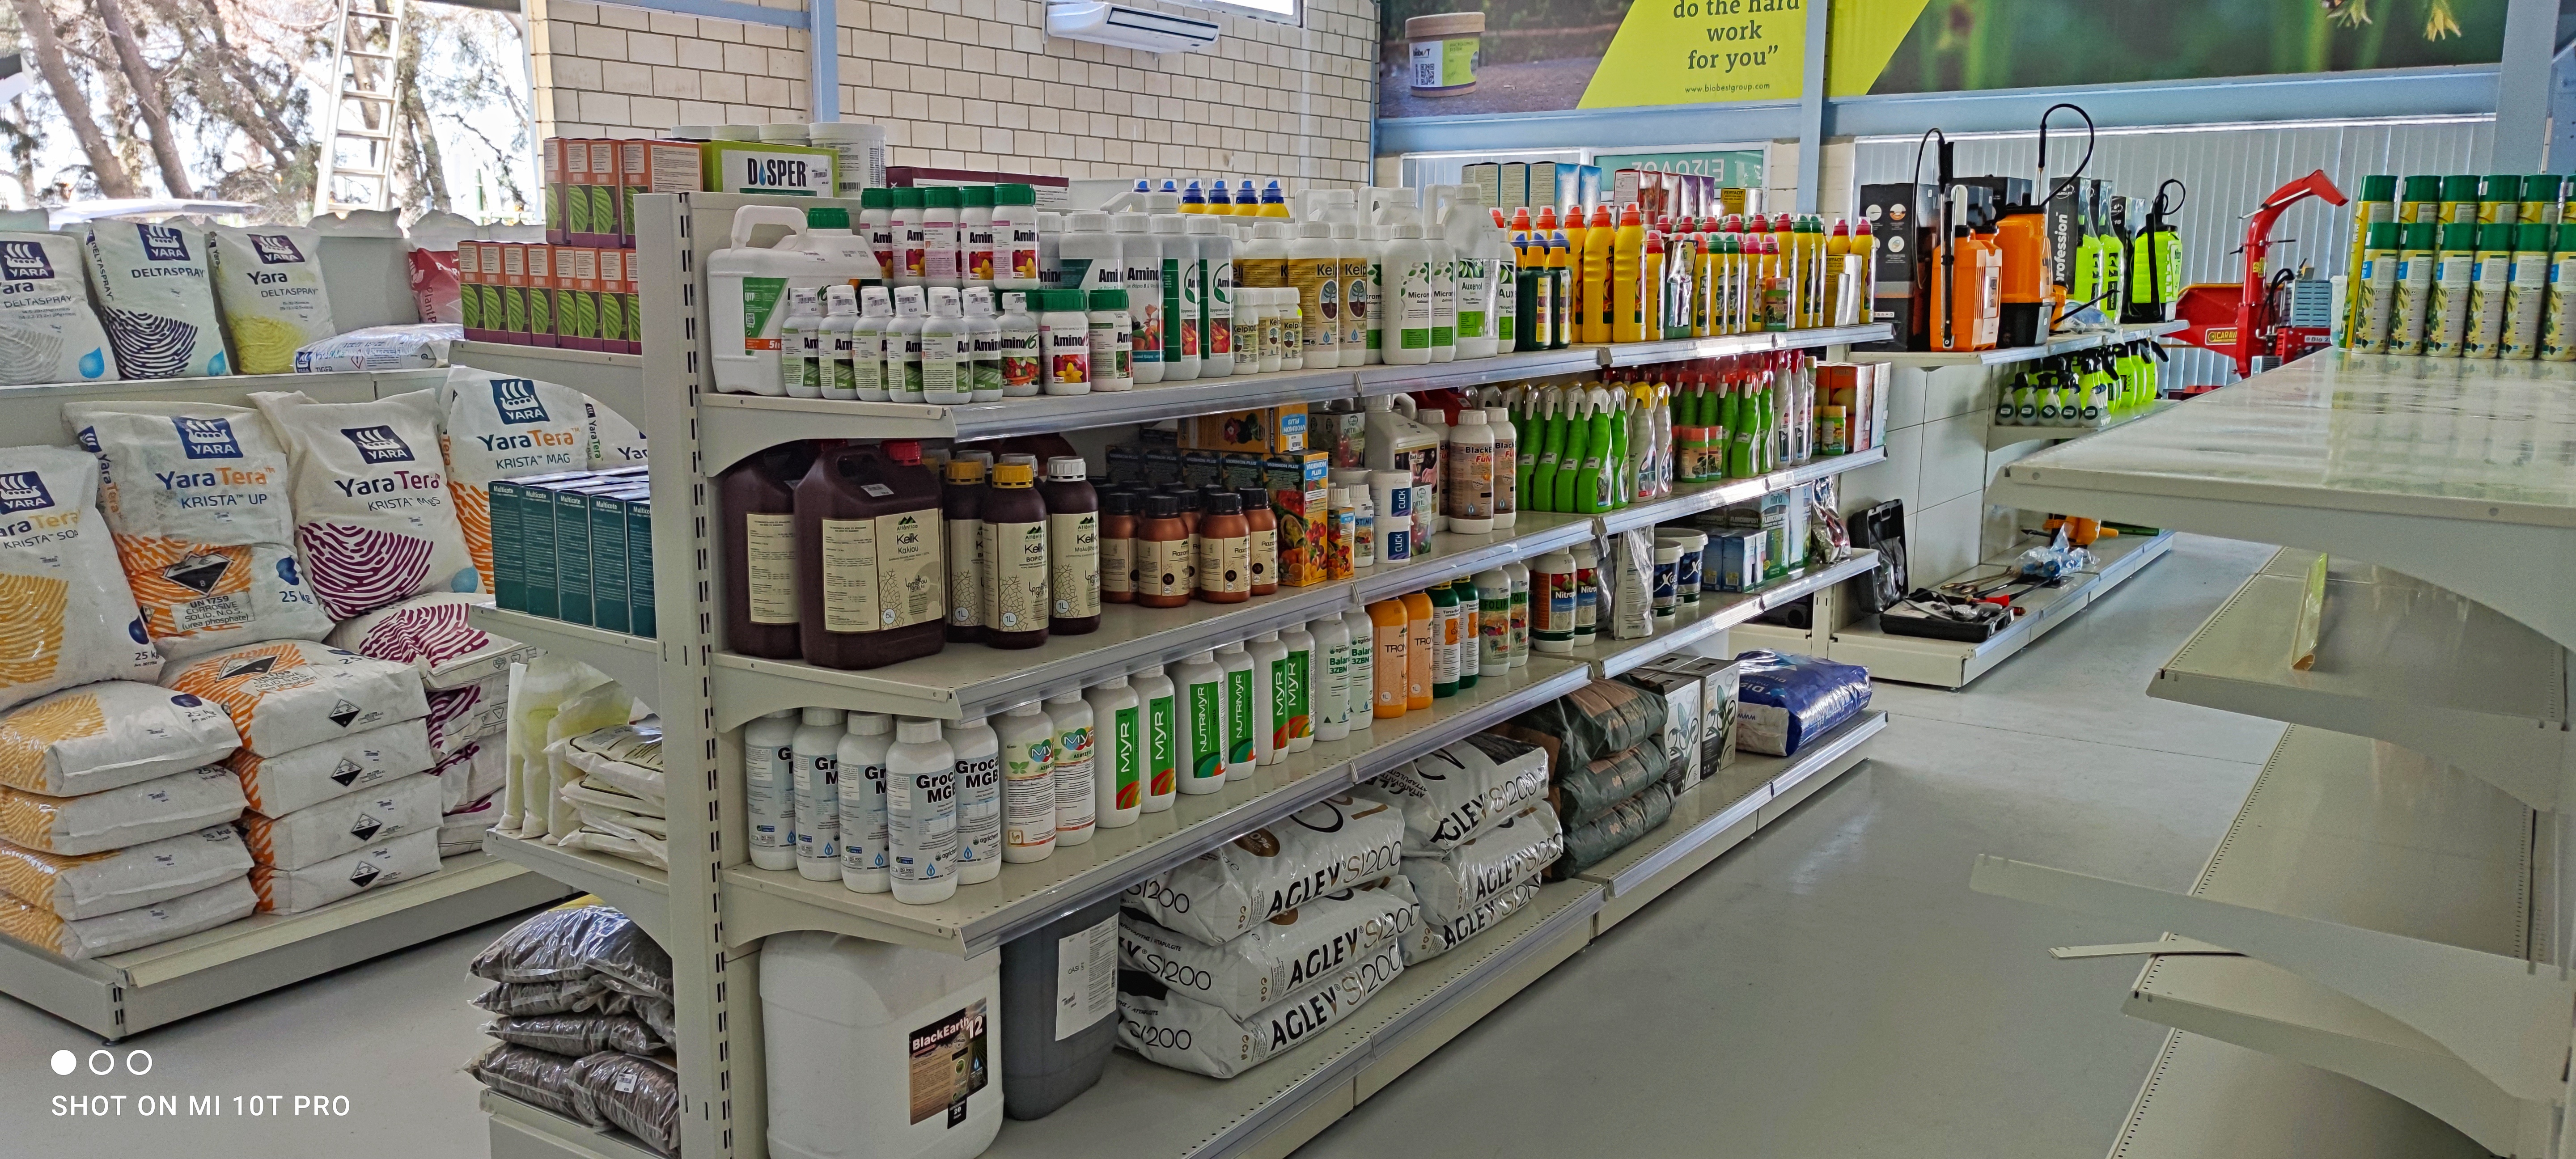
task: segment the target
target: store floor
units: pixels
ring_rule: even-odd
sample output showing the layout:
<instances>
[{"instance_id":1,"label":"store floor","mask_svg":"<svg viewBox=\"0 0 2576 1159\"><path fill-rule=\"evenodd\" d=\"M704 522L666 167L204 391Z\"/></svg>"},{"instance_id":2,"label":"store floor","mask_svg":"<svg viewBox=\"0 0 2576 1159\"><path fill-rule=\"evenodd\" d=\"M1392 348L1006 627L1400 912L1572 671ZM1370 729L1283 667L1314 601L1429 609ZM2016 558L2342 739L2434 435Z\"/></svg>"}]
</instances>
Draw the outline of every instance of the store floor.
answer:
<instances>
[{"instance_id":1,"label":"store floor","mask_svg":"<svg viewBox=\"0 0 2576 1159\"><path fill-rule=\"evenodd\" d=\"M2151 673L2271 549L2185 536L2171 555L1963 693L1880 684L1874 702L1895 715L1863 765L1534 985L1300 1151L1301 1158L1688 1154L1780 1158L1918 1155L2098 1155L2133 1099L2161 1031L2118 1012L2136 958L2060 964L2044 953L2049 945L2150 939L2157 933L1969 893L1964 884L1973 855L1984 851L2176 889L2190 884L2279 734L2279 725L2144 697ZM0 1000L0 1153L28 1155L188 1155L202 1159L304 1159L362 1151L376 1159L448 1159L486 1154L485 1126L461 1066L482 1044L465 963L505 922L135 1037L117 1048L151 1053L145 1078L55 1078L46 1062L55 1049L94 1050L95 1038L24 1005ZM70 1094L225 1095L221 1118L143 1118L130 1096L119 1118L60 1117L52 1100ZM295 1095L347 1096L347 1118L292 1117ZM286 1118L234 1117L231 1095L282 1095Z\"/></svg>"}]
</instances>

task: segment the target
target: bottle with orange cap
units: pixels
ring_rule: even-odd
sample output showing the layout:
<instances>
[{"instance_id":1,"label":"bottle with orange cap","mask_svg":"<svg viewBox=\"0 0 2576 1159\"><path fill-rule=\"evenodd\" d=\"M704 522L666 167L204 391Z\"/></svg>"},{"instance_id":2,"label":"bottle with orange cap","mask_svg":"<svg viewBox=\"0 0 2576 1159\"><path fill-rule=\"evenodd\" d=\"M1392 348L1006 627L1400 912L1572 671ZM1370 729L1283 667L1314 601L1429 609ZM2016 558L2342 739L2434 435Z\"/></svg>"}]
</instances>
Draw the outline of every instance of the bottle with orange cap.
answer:
<instances>
[{"instance_id":1,"label":"bottle with orange cap","mask_svg":"<svg viewBox=\"0 0 2576 1159\"><path fill-rule=\"evenodd\" d=\"M1641 301L1641 268L1646 236L1638 207L1632 202L1622 209L1612 235L1610 273L1610 331L1607 340L1613 342L1635 342L1644 339L1644 308L1651 300ZM1587 259L1591 239L1587 237Z\"/></svg>"},{"instance_id":2,"label":"bottle with orange cap","mask_svg":"<svg viewBox=\"0 0 2576 1159\"><path fill-rule=\"evenodd\" d=\"M1577 341L1576 318L1579 312L1577 280L1579 274L1574 246L1564 221L1549 232L1547 261L1551 274L1556 312L1551 349L1562 349Z\"/></svg>"},{"instance_id":3,"label":"bottle with orange cap","mask_svg":"<svg viewBox=\"0 0 2576 1159\"><path fill-rule=\"evenodd\" d=\"M1579 264L1577 339L1589 345L1612 342L1614 304L1612 294L1616 256L1617 228L1609 207L1603 205L1594 207L1583 228L1579 251L1574 257Z\"/></svg>"}]
</instances>

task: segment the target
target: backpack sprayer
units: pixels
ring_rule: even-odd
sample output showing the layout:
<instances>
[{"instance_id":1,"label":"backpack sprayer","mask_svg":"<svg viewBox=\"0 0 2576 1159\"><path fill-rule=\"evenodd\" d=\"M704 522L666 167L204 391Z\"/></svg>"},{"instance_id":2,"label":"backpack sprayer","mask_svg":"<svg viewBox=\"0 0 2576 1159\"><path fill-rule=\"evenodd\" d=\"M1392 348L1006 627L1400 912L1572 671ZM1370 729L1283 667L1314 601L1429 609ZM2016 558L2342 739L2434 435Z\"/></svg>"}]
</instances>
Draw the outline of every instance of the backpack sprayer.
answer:
<instances>
[{"instance_id":1,"label":"backpack sprayer","mask_svg":"<svg viewBox=\"0 0 2576 1159\"><path fill-rule=\"evenodd\" d=\"M2008 348L2040 344L2057 323L2075 311L2065 309L2066 292L2054 276L2055 265L2047 225L2047 207L2078 188L2095 150L2095 130L2088 113L2076 104L2058 103L2044 112L2039 124L2037 176L2031 188L2047 192L2034 202L2028 198L2002 207L1996 233L2000 251L2000 305L1997 344ZM2088 136L2085 155L2072 172L2052 186L2048 174L2048 117L2061 109L2072 111L2085 120Z\"/></svg>"}]
</instances>

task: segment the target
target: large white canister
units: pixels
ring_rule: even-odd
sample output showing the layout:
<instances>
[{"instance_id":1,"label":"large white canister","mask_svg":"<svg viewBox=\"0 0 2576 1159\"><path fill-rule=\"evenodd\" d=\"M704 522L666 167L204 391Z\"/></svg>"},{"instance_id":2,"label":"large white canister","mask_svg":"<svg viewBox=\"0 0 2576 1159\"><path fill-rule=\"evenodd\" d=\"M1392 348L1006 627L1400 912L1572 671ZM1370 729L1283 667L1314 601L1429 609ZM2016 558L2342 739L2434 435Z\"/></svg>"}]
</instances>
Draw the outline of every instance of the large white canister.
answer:
<instances>
[{"instance_id":1,"label":"large white canister","mask_svg":"<svg viewBox=\"0 0 2576 1159\"><path fill-rule=\"evenodd\" d=\"M998 951L971 958L836 935L800 931L767 938L759 959L768 1073L768 1148L779 1159L972 1159L993 1143L1003 1118Z\"/></svg>"}]
</instances>

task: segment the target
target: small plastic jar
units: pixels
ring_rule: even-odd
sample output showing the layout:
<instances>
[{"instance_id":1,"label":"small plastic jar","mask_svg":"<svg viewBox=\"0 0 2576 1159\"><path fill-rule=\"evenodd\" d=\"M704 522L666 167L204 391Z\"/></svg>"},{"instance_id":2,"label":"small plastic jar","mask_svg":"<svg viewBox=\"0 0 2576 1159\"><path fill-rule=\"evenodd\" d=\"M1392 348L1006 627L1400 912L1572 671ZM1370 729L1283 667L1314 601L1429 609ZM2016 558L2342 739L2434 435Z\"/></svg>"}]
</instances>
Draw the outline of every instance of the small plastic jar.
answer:
<instances>
[{"instance_id":1,"label":"small plastic jar","mask_svg":"<svg viewBox=\"0 0 2576 1159\"><path fill-rule=\"evenodd\" d=\"M1651 607L1654 617L1665 618L1675 616L1679 607L1677 577L1681 548L1679 544L1669 541L1660 541L1654 546Z\"/></svg>"},{"instance_id":2,"label":"small plastic jar","mask_svg":"<svg viewBox=\"0 0 2576 1159\"><path fill-rule=\"evenodd\" d=\"M1704 533L1693 531L1681 531L1658 537L1657 547L1670 543L1678 549L1675 578L1676 597L1680 604L1694 604L1698 601L1702 584L1703 560L1707 537Z\"/></svg>"}]
</instances>

